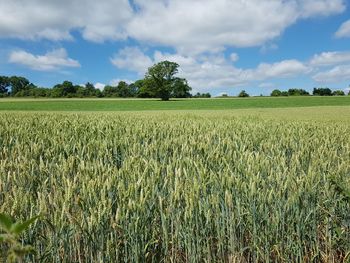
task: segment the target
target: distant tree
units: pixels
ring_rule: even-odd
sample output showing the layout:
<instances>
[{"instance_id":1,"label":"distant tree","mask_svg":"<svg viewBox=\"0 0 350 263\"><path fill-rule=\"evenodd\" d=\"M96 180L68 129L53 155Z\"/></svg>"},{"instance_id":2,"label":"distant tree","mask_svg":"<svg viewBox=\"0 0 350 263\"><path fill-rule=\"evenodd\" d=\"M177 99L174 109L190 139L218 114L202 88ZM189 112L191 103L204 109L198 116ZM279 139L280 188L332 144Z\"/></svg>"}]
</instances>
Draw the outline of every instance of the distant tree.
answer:
<instances>
[{"instance_id":1,"label":"distant tree","mask_svg":"<svg viewBox=\"0 0 350 263\"><path fill-rule=\"evenodd\" d=\"M61 84L58 84L53 87L52 96L55 97L75 97L77 96L77 92L80 86L77 86L73 85L73 83L69 81L65 81Z\"/></svg>"},{"instance_id":2,"label":"distant tree","mask_svg":"<svg viewBox=\"0 0 350 263\"><path fill-rule=\"evenodd\" d=\"M331 89L327 88L314 88L313 91L313 95L318 96L332 96L332 92Z\"/></svg>"},{"instance_id":3,"label":"distant tree","mask_svg":"<svg viewBox=\"0 0 350 263\"><path fill-rule=\"evenodd\" d=\"M156 98L157 96L157 90L153 87L156 85L153 79L149 78L146 78L139 82L141 82L141 86L138 90L137 97L144 98Z\"/></svg>"},{"instance_id":4,"label":"distant tree","mask_svg":"<svg viewBox=\"0 0 350 263\"><path fill-rule=\"evenodd\" d=\"M188 84L187 80L183 78L174 78L174 80L172 84L172 90L171 97L176 98L187 98L191 97L191 93L190 92L192 89Z\"/></svg>"},{"instance_id":5,"label":"distant tree","mask_svg":"<svg viewBox=\"0 0 350 263\"><path fill-rule=\"evenodd\" d=\"M282 91L281 94L281 96L289 96L288 91Z\"/></svg>"},{"instance_id":6,"label":"distant tree","mask_svg":"<svg viewBox=\"0 0 350 263\"><path fill-rule=\"evenodd\" d=\"M144 79L140 79L140 80L135 81L132 85L135 91L135 96L141 98L149 98L151 97L147 89L147 88L143 87L145 86L145 81Z\"/></svg>"},{"instance_id":7,"label":"distant tree","mask_svg":"<svg viewBox=\"0 0 350 263\"><path fill-rule=\"evenodd\" d=\"M36 90L38 89L34 84L30 83L30 84L25 87L26 88L21 89L14 94L13 96L18 97L35 97Z\"/></svg>"},{"instance_id":8,"label":"distant tree","mask_svg":"<svg viewBox=\"0 0 350 263\"><path fill-rule=\"evenodd\" d=\"M85 85L86 92L85 93L86 95L84 96L92 97L97 96L98 91L97 90L93 84L89 82L88 81Z\"/></svg>"},{"instance_id":9,"label":"distant tree","mask_svg":"<svg viewBox=\"0 0 350 263\"><path fill-rule=\"evenodd\" d=\"M51 91L51 89L45 88L37 87L33 89L32 88L30 95L32 97L50 97Z\"/></svg>"},{"instance_id":10,"label":"distant tree","mask_svg":"<svg viewBox=\"0 0 350 263\"><path fill-rule=\"evenodd\" d=\"M104 87L103 94L106 97L123 97L121 98L135 97L137 92L137 88L136 88L135 84L128 85L125 81L120 81L117 86L112 86L108 85Z\"/></svg>"},{"instance_id":11,"label":"distant tree","mask_svg":"<svg viewBox=\"0 0 350 263\"><path fill-rule=\"evenodd\" d=\"M280 90L276 89L271 92L271 96L275 97L282 96L282 92Z\"/></svg>"},{"instance_id":12,"label":"distant tree","mask_svg":"<svg viewBox=\"0 0 350 263\"><path fill-rule=\"evenodd\" d=\"M244 90L242 90L238 95L238 97L249 97L249 94Z\"/></svg>"},{"instance_id":13,"label":"distant tree","mask_svg":"<svg viewBox=\"0 0 350 263\"><path fill-rule=\"evenodd\" d=\"M104 96L102 91L100 89L96 89L95 93L97 98L100 98Z\"/></svg>"},{"instance_id":14,"label":"distant tree","mask_svg":"<svg viewBox=\"0 0 350 263\"><path fill-rule=\"evenodd\" d=\"M130 92L130 97L136 97L139 89L137 85L134 83L130 83L128 86L129 94Z\"/></svg>"},{"instance_id":15,"label":"distant tree","mask_svg":"<svg viewBox=\"0 0 350 263\"><path fill-rule=\"evenodd\" d=\"M134 95L129 88L129 85L124 81L120 81L117 86L116 89L117 87L117 97L124 97L122 98L133 97Z\"/></svg>"},{"instance_id":16,"label":"distant tree","mask_svg":"<svg viewBox=\"0 0 350 263\"><path fill-rule=\"evenodd\" d=\"M180 88L183 89L186 85L182 80L175 77L178 72L179 65L177 63L168 61L163 61L156 64L149 68L145 76L144 84L142 88L142 94L154 95L160 98L165 101L169 99L174 93L176 88Z\"/></svg>"},{"instance_id":17,"label":"distant tree","mask_svg":"<svg viewBox=\"0 0 350 263\"><path fill-rule=\"evenodd\" d=\"M332 95L335 96L344 96L345 94L345 92L341 90L336 90L332 92Z\"/></svg>"},{"instance_id":18,"label":"distant tree","mask_svg":"<svg viewBox=\"0 0 350 263\"><path fill-rule=\"evenodd\" d=\"M289 89L288 91L288 95L291 96L306 96L310 95L306 90L302 89Z\"/></svg>"},{"instance_id":19,"label":"distant tree","mask_svg":"<svg viewBox=\"0 0 350 263\"><path fill-rule=\"evenodd\" d=\"M201 93L197 92L194 96L193 94L193 98L211 98L211 94L209 93Z\"/></svg>"},{"instance_id":20,"label":"distant tree","mask_svg":"<svg viewBox=\"0 0 350 263\"><path fill-rule=\"evenodd\" d=\"M116 86L114 86L106 85L103 90L103 96L106 97L117 97L118 95L118 91Z\"/></svg>"}]
</instances>

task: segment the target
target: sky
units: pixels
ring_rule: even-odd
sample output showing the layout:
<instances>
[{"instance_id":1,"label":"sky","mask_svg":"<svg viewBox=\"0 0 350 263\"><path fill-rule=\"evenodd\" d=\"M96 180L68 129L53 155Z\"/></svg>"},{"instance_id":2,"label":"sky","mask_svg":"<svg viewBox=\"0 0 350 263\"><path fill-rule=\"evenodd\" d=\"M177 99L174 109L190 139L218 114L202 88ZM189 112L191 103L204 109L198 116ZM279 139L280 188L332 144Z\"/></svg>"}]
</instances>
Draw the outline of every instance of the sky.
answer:
<instances>
[{"instance_id":1,"label":"sky","mask_svg":"<svg viewBox=\"0 0 350 263\"><path fill-rule=\"evenodd\" d=\"M286 90L290 88L301 88L311 91L315 87L326 87L348 91L350 82L350 0L171 0L6 0L0 0L0 75L19 75L25 77L38 86L49 87L68 79L76 84L93 83L100 89L105 85L114 85L122 80L129 83L142 78L149 67L158 62L165 60L177 62L180 66L178 76L186 78L194 92L209 92L213 95L223 94L236 95L243 89L252 95L267 95L274 89Z\"/></svg>"}]
</instances>

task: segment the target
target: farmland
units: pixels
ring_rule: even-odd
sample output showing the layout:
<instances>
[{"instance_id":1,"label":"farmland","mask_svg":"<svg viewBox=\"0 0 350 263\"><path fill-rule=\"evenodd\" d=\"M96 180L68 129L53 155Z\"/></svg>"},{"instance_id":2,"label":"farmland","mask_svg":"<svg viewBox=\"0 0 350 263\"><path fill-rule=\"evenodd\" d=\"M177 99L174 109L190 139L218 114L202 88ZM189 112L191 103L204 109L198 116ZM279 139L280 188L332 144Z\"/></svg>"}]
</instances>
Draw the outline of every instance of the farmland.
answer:
<instances>
[{"instance_id":1,"label":"farmland","mask_svg":"<svg viewBox=\"0 0 350 263\"><path fill-rule=\"evenodd\" d=\"M44 106L34 101L0 102L0 123L0 210L17 218L24 219L40 213L44 215L23 237L24 242L33 244L38 253L30 258L38 262L160 262L216 262L345 262L349 257L350 246L349 215L350 203L338 186L350 188L350 110L348 97L337 101L340 106L330 107L331 101L317 98L309 106L327 101L329 107L320 107L269 109L252 109L204 111L94 112L63 112L59 102ZM74 107L74 101L68 102L72 110L91 110L90 106L81 106L79 99ZM23 109L60 111L62 112L10 112L15 109ZM198 100L197 107L205 109L210 100ZM119 101L111 100L107 110L117 109ZM173 102L146 101L150 105L155 102L170 108ZM266 103L259 98L250 103ZM95 110L103 110L96 100ZM123 106L125 110L132 106Z\"/></svg>"},{"instance_id":2,"label":"farmland","mask_svg":"<svg viewBox=\"0 0 350 263\"><path fill-rule=\"evenodd\" d=\"M14 98L6 99L0 99L0 110L15 111L147 111L151 110L155 111L160 110L223 110L265 108L283 108L306 107L329 106L350 106L350 96L332 97L320 97L314 96L310 97L300 96L292 97L263 97L241 98L226 98L204 99L176 99L166 102L155 99L65 99L18 99Z\"/></svg>"}]
</instances>

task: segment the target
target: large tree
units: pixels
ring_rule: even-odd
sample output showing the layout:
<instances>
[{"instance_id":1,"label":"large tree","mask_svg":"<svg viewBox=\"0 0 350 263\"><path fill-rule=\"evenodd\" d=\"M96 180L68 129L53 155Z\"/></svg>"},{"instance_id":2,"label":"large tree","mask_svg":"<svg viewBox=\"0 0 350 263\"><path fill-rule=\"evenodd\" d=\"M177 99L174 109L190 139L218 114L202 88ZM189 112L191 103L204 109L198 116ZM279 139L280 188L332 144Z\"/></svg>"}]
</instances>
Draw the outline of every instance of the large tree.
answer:
<instances>
[{"instance_id":1,"label":"large tree","mask_svg":"<svg viewBox=\"0 0 350 263\"><path fill-rule=\"evenodd\" d=\"M181 95L187 97L191 88L187 84L187 80L174 77L178 72L179 65L177 63L168 61L163 61L156 64L149 68L145 76L144 84L142 88L143 94L148 94L153 95L160 98L165 101L171 97Z\"/></svg>"}]
</instances>

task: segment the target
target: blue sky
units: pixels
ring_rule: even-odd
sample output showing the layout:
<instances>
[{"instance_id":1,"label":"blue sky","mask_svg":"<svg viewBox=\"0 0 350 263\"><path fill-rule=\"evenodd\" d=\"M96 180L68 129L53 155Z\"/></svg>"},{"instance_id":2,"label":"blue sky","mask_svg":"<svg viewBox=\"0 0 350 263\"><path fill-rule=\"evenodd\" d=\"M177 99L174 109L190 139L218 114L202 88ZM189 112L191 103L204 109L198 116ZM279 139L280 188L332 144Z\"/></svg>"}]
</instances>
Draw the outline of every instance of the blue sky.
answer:
<instances>
[{"instance_id":1,"label":"blue sky","mask_svg":"<svg viewBox=\"0 0 350 263\"><path fill-rule=\"evenodd\" d=\"M326 86L335 89L348 90L350 81L350 3L344 0L200 0L106 0L102 2L93 0L57 1L35 0L2 0L0 4L0 75L19 75L24 76L37 85L50 87L65 80L70 80L77 84L82 84L90 81L100 88L107 84L114 84L121 80L134 81L142 77L149 66L162 60L171 60L180 64L180 76L187 78L194 92L209 92L215 96L223 92L234 95L243 89L254 95L268 94L274 89L303 88L310 91L314 87Z\"/></svg>"}]
</instances>

